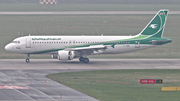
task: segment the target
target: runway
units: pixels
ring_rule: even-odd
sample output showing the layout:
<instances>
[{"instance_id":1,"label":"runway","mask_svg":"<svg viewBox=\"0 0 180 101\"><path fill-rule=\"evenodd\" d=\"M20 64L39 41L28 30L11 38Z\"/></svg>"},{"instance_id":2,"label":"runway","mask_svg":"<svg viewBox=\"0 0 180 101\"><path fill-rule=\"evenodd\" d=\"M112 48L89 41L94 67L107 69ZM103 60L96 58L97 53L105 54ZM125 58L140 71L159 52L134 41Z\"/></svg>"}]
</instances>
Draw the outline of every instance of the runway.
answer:
<instances>
[{"instance_id":1,"label":"runway","mask_svg":"<svg viewBox=\"0 0 180 101\"><path fill-rule=\"evenodd\" d=\"M41 14L46 15L72 15L72 14L76 15L80 15L85 14L85 15L94 14L92 15L101 14L106 14L104 15L109 14L155 14L158 12L156 11L68 11L52 12L5 12L1 11L0 14L1 15L43 15ZM180 14L180 11L170 11L169 14Z\"/></svg>"},{"instance_id":2,"label":"runway","mask_svg":"<svg viewBox=\"0 0 180 101\"><path fill-rule=\"evenodd\" d=\"M180 59L90 59L90 60L89 64L81 63L76 59L71 61L60 61L52 59L31 59L31 63L25 63L25 59L0 59L0 101L9 100L20 100L33 101L37 100L42 101L100 101L98 100L78 91L61 84L51 80L45 77L45 75L54 73L63 72L72 72L81 71L98 70L119 69L180 69Z\"/></svg>"}]
</instances>

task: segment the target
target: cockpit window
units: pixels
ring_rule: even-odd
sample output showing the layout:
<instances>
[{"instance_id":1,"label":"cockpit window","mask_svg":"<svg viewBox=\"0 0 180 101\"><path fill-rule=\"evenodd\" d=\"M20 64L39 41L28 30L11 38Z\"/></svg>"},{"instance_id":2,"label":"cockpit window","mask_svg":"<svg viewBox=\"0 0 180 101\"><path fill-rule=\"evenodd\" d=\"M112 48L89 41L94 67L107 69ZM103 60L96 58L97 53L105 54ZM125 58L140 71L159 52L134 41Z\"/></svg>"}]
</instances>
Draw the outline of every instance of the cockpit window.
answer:
<instances>
[{"instance_id":1,"label":"cockpit window","mask_svg":"<svg viewBox=\"0 0 180 101\"><path fill-rule=\"evenodd\" d=\"M20 44L20 41L14 41L10 42L13 43Z\"/></svg>"},{"instance_id":2,"label":"cockpit window","mask_svg":"<svg viewBox=\"0 0 180 101\"><path fill-rule=\"evenodd\" d=\"M13 41L10 43L17 43L17 41Z\"/></svg>"}]
</instances>

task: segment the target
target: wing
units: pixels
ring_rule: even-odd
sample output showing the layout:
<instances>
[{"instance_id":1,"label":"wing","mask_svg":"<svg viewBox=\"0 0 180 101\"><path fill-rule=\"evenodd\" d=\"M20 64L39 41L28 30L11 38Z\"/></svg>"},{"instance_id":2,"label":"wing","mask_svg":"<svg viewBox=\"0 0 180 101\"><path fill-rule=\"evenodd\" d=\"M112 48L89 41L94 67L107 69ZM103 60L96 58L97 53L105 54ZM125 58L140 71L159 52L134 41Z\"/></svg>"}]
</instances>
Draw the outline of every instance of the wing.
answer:
<instances>
[{"instance_id":1,"label":"wing","mask_svg":"<svg viewBox=\"0 0 180 101\"><path fill-rule=\"evenodd\" d=\"M107 48L106 46L102 45L91 45L93 46L84 47L72 48L68 48L64 50L71 51L75 51L77 56L79 54L80 55L84 54L88 55L99 54L103 53Z\"/></svg>"}]
</instances>

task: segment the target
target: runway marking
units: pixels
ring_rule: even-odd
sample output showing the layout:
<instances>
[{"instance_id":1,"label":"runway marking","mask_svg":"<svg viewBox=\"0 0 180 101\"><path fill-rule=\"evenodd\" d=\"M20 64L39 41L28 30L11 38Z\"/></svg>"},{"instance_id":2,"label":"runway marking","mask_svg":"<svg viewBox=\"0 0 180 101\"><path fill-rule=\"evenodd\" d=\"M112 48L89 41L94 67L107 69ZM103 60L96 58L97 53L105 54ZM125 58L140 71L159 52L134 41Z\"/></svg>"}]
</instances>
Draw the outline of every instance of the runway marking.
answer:
<instances>
[{"instance_id":1,"label":"runway marking","mask_svg":"<svg viewBox=\"0 0 180 101\"><path fill-rule=\"evenodd\" d=\"M23 93L20 91L16 89L15 88L16 91L23 95L27 97L33 101L37 101L35 100L29 96L24 93Z\"/></svg>"},{"instance_id":2,"label":"runway marking","mask_svg":"<svg viewBox=\"0 0 180 101\"><path fill-rule=\"evenodd\" d=\"M0 89L29 89L29 87L25 87L15 86L0 86Z\"/></svg>"},{"instance_id":3,"label":"runway marking","mask_svg":"<svg viewBox=\"0 0 180 101\"><path fill-rule=\"evenodd\" d=\"M54 98L46 94L38 89L36 89L32 87L30 88L33 89L42 94L43 95L44 95L52 100L56 100Z\"/></svg>"}]
</instances>

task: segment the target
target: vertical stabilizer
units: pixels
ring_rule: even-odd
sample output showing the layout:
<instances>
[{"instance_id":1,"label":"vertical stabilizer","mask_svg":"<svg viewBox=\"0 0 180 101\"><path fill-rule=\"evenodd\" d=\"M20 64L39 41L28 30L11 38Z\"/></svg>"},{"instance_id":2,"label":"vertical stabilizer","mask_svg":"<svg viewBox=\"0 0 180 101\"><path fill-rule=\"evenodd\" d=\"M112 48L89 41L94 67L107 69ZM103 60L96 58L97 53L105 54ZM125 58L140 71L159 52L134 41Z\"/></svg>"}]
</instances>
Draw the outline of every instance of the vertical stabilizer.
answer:
<instances>
[{"instance_id":1,"label":"vertical stabilizer","mask_svg":"<svg viewBox=\"0 0 180 101\"><path fill-rule=\"evenodd\" d=\"M168 11L170 10L164 9L163 9L159 11L147 25L141 32L140 35L144 35L156 37L162 37L163 35L163 34L165 27L166 22L168 14Z\"/></svg>"}]
</instances>

